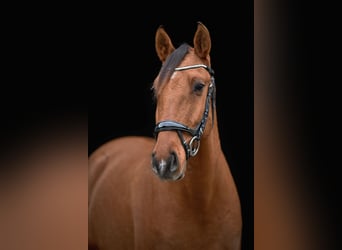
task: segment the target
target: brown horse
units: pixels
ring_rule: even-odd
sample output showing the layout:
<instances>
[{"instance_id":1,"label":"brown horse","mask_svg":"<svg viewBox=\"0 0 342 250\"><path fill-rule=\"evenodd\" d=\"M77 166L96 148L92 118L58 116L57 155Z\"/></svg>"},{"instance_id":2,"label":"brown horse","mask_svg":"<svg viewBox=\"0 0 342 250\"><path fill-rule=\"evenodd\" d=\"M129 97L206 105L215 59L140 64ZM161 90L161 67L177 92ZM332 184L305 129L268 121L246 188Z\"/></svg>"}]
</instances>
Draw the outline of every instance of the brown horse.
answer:
<instances>
[{"instance_id":1,"label":"brown horse","mask_svg":"<svg viewBox=\"0 0 342 250\"><path fill-rule=\"evenodd\" d=\"M214 72L211 67L210 59L211 39L207 28L199 22L193 40L194 47L184 44L175 49L169 36L161 26L156 30L155 45L157 54L162 63L161 69L153 84L153 89L156 100L156 117L155 138L132 136L122 137L108 142L97 149L89 158L89 248L104 249L184 250L241 249L242 220L239 196L227 162L221 147L215 108L215 89Z\"/></svg>"}]
</instances>

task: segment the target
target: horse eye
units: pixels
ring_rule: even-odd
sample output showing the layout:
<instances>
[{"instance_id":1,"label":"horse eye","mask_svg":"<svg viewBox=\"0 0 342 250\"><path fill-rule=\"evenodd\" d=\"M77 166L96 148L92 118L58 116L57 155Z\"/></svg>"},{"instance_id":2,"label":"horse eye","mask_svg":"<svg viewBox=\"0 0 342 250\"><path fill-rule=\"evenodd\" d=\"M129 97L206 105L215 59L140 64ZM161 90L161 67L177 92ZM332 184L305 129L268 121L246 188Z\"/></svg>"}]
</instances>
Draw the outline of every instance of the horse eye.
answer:
<instances>
[{"instance_id":1,"label":"horse eye","mask_svg":"<svg viewBox=\"0 0 342 250\"><path fill-rule=\"evenodd\" d=\"M196 92L200 92L203 88L205 85L202 83L196 83L194 86L194 91Z\"/></svg>"}]
</instances>

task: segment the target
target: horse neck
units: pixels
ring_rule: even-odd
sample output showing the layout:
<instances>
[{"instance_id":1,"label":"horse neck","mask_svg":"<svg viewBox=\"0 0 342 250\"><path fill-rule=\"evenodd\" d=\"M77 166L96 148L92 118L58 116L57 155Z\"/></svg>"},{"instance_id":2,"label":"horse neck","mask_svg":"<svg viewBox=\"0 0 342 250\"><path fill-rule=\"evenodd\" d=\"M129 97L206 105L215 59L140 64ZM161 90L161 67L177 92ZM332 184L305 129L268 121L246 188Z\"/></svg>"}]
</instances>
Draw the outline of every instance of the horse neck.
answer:
<instances>
[{"instance_id":1,"label":"horse neck","mask_svg":"<svg viewBox=\"0 0 342 250\"><path fill-rule=\"evenodd\" d=\"M212 168L207 166L220 167L220 161L223 155L223 154L220 142L219 132L218 130L216 114L215 113L214 119L214 123L209 123L206 128L209 131L203 135L200 142L200 149L197 155L189 160L189 164L193 167L199 170L203 173L205 173L209 176L213 174L214 172Z\"/></svg>"},{"instance_id":2,"label":"horse neck","mask_svg":"<svg viewBox=\"0 0 342 250\"><path fill-rule=\"evenodd\" d=\"M212 127L212 123L209 123L206 128L210 130L208 134L205 133L200 142L200 149L197 155L189 159L188 166L189 173L184 180L186 183L187 188L192 194L203 195L203 196L199 198L197 196L197 200L204 199L210 199L212 193L214 193L218 186L222 184L227 176L228 166L222 151L216 117L215 113L214 125Z\"/></svg>"}]
</instances>

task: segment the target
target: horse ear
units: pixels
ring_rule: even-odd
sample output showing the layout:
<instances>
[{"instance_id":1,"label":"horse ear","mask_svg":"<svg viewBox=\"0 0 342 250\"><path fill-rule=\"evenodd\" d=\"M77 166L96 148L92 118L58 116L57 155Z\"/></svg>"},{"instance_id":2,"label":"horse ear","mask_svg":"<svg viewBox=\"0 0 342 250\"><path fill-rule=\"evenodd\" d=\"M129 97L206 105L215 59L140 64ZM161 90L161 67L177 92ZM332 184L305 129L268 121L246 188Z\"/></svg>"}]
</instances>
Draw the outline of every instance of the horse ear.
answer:
<instances>
[{"instance_id":1,"label":"horse ear","mask_svg":"<svg viewBox=\"0 0 342 250\"><path fill-rule=\"evenodd\" d=\"M158 26L160 27L158 28L155 36L155 45L157 54L159 58L163 63L166 59L174 50L175 49L172 43L170 38L162 26Z\"/></svg>"},{"instance_id":2,"label":"horse ear","mask_svg":"<svg viewBox=\"0 0 342 250\"><path fill-rule=\"evenodd\" d=\"M198 22L198 24L196 32L194 36L194 40L193 40L195 52L199 57L203 59L207 59L208 54L209 55L211 48L211 40L209 32L207 28L200 22Z\"/></svg>"}]
</instances>

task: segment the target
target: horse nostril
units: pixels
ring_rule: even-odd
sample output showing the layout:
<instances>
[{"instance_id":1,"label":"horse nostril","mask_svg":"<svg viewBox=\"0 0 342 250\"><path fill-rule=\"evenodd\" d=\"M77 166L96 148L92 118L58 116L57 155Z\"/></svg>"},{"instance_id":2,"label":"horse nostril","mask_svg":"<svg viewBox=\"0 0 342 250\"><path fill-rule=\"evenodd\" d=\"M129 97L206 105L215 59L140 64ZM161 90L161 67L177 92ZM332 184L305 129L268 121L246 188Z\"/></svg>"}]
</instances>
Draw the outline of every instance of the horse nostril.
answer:
<instances>
[{"instance_id":1,"label":"horse nostril","mask_svg":"<svg viewBox=\"0 0 342 250\"><path fill-rule=\"evenodd\" d=\"M177 170L178 168L178 160L177 156L175 152L172 152L169 159L170 167L170 171L173 172Z\"/></svg>"},{"instance_id":2,"label":"horse nostril","mask_svg":"<svg viewBox=\"0 0 342 250\"><path fill-rule=\"evenodd\" d=\"M158 172L158 168L159 164L158 161L155 156L155 153L152 153L152 170L156 173Z\"/></svg>"}]
</instances>

